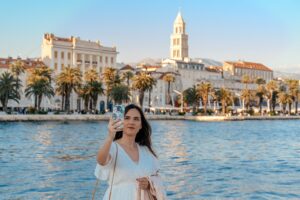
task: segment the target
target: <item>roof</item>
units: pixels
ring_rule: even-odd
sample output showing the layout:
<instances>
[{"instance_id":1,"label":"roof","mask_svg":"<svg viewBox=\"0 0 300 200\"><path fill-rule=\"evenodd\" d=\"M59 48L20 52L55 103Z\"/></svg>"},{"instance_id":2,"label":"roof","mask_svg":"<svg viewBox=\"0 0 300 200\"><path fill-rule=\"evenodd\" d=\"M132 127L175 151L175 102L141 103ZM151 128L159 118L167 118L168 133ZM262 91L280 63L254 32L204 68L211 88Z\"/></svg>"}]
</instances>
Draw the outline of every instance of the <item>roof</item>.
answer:
<instances>
[{"instance_id":1,"label":"roof","mask_svg":"<svg viewBox=\"0 0 300 200\"><path fill-rule=\"evenodd\" d=\"M129 65L125 65L124 67L120 68L120 70L129 70L133 71L135 69L133 67Z\"/></svg>"},{"instance_id":2,"label":"roof","mask_svg":"<svg viewBox=\"0 0 300 200\"><path fill-rule=\"evenodd\" d=\"M0 68L6 68L8 69L10 65L11 64L17 61L22 61L24 64L24 68L27 69L38 67L42 65L43 65L45 64L41 61L31 59L27 59L15 58L10 57L6 58L0 58Z\"/></svg>"},{"instance_id":3,"label":"roof","mask_svg":"<svg viewBox=\"0 0 300 200\"><path fill-rule=\"evenodd\" d=\"M248 62L242 61L234 62L230 62L226 61L225 63L230 64L228 65L232 65L236 68L253 69L255 70L268 71L272 72L273 70L260 63Z\"/></svg>"},{"instance_id":4,"label":"roof","mask_svg":"<svg viewBox=\"0 0 300 200\"><path fill-rule=\"evenodd\" d=\"M221 66L209 66L205 68L206 70L210 72L214 72L219 73L223 71L223 67Z\"/></svg>"},{"instance_id":5,"label":"roof","mask_svg":"<svg viewBox=\"0 0 300 200\"><path fill-rule=\"evenodd\" d=\"M175 23L184 23L184 21L181 15L181 12L178 12L177 16L175 20Z\"/></svg>"}]
</instances>

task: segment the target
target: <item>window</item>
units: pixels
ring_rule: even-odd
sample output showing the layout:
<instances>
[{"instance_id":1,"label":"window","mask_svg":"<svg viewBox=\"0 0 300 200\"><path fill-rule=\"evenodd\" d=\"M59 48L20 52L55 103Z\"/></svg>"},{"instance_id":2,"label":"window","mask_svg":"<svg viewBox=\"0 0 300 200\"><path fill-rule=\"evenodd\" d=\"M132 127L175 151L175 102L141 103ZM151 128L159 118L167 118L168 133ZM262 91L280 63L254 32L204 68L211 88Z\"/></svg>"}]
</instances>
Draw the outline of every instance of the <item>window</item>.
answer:
<instances>
[{"instance_id":1,"label":"window","mask_svg":"<svg viewBox=\"0 0 300 200\"><path fill-rule=\"evenodd\" d=\"M58 59L57 58L58 56L58 52L56 51L54 51L54 58Z\"/></svg>"},{"instance_id":2,"label":"window","mask_svg":"<svg viewBox=\"0 0 300 200\"><path fill-rule=\"evenodd\" d=\"M58 66L58 64L56 62L54 65L54 70L57 70Z\"/></svg>"},{"instance_id":3,"label":"window","mask_svg":"<svg viewBox=\"0 0 300 200\"><path fill-rule=\"evenodd\" d=\"M106 55L105 59L105 63L108 64L108 57Z\"/></svg>"},{"instance_id":4,"label":"window","mask_svg":"<svg viewBox=\"0 0 300 200\"><path fill-rule=\"evenodd\" d=\"M102 72L102 68L101 66L99 71L100 71L101 74Z\"/></svg>"},{"instance_id":5,"label":"window","mask_svg":"<svg viewBox=\"0 0 300 200\"><path fill-rule=\"evenodd\" d=\"M102 63L102 56L100 56L100 63Z\"/></svg>"},{"instance_id":6,"label":"window","mask_svg":"<svg viewBox=\"0 0 300 200\"><path fill-rule=\"evenodd\" d=\"M61 52L61 59L64 59L64 52Z\"/></svg>"},{"instance_id":7,"label":"window","mask_svg":"<svg viewBox=\"0 0 300 200\"><path fill-rule=\"evenodd\" d=\"M72 53L68 52L68 60L72 59L71 58L71 54Z\"/></svg>"},{"instance_id":8,"label":"window","mask_svg":"<svg viewBox=\"0 0 300 200\"><path fill-rule=\"evenodd\" d=\"M65 69L64 68L64 64L61 64L61 70Z\"/></svg>"},{"instance_id":9,"label":"window","mask_svg":"<svg viewBox=\"0 0 300 200\"><path fill-rule=\"evenodd\" d=\"M68 67L70 67L70 64L68 64Z\"/></svg>"},{"instance_id":10,"label":"window","mask_svg":"<svg viewBox=\"0 0 300 200\"><path fill-rule=\"evenodd\" d=\"M114 62L114 58L112 56L111 58L111 64L115 63Z\"/></svg>"}]
</instances>

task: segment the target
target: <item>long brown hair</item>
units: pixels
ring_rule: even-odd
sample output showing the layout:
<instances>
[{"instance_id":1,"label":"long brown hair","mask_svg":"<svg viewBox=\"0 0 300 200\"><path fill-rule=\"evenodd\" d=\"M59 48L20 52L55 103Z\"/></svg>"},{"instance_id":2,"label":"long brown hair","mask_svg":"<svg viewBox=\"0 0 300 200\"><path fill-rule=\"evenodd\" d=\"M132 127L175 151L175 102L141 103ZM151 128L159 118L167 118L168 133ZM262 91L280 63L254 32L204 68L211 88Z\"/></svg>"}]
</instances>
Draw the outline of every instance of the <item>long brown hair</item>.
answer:
<instances>
[{"instance_id":1,"label":"long brown hair","mask_svg":"<svg viewBox=\"0 0 300 200\"><path fill-rule=\"evenodd\" d=\"M144 114L141 108L138 106L134 104L130 104L125 107L124 117L126 115L128 111L132 109L136 109L140 114L141 118L142 127L137 134L135 140L135 142L142 146L146 146L152 154L156 157L158 157L157 156L152 147L151 134L152 136L152 130L150 125L146 119ZM119 139L122 138L123 135L123 131L119 131L121 132L117 132L115 136L114 141Z\"/></svg>"}]
</instances>

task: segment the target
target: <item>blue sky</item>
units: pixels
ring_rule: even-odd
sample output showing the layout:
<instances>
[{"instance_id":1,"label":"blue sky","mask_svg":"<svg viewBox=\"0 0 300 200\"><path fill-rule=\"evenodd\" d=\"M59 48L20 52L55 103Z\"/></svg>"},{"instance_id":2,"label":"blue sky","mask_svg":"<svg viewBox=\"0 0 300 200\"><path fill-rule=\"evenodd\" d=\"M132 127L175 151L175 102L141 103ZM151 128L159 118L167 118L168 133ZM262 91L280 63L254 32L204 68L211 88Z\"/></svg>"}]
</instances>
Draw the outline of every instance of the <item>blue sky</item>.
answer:
<instances>
[{"instance_id":1,"label":"blue sky","mask_svg":"<svg viewBox=\"0 0 300 200\"><path fill-rule=\"evenodd\" d=\"M119 53L117 62L135 62L147 57L154 58L165 58L169 57L170 39L173 23L180 7L184 19L187 25L187 32L189 36L189 47L190 57L211 58L219 61L234 60L242 60L260 62L276 70L300 73L300 1L296 0L147 0L67 0L63 1L59 0L44 1L40 0L29 0L25 1L17 0L2 0L0 16L0 57L14 56L31 57L39 57L43 34L47 32L63 37L77 36L87 40L99 40L104 46L116 46Z\"/></svg>"}]
</instances>

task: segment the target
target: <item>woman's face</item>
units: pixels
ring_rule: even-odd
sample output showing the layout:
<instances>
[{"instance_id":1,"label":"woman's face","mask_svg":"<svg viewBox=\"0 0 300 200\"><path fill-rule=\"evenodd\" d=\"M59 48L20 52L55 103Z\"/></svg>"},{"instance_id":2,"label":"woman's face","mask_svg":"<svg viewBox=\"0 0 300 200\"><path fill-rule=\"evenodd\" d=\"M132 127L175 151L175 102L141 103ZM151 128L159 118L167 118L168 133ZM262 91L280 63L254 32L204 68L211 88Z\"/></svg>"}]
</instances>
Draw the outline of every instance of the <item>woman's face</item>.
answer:
<instances>
[{"instance_id":1,"label":"woman's face","mask_svg":"<svg viewBox=\"0 0 300 200\"><path fill-rule=\"evenodd\" d=\"M138 110L136 109L131 109L125 114L124 119L124 123L123 134L125 134L129 136L133 136L135 137L136 135L142 127L141 116Z\"/></svg>"}]
</instances>

